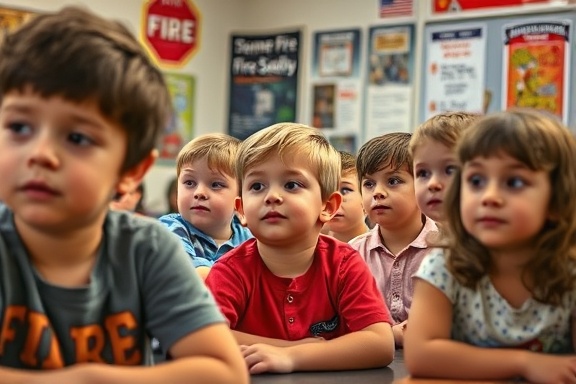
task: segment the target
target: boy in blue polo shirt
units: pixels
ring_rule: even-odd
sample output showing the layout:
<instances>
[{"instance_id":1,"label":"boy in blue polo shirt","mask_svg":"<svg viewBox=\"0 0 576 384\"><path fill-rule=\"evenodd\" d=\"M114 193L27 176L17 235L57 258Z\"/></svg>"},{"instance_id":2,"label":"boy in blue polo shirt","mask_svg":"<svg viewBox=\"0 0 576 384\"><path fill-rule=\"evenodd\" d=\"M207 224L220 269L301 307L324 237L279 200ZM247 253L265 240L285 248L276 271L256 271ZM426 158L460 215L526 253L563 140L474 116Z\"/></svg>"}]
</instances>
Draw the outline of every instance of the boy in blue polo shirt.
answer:
<instances>
[{"instance_id":1,"label":"boy in blue polo shirt","mask_svg":"<svg viewBox=\"0 0 576 384\"><path fill-rule=\"evenodd\" d=\"M198 136L182 148L177 157L177 175L178 179L177 198L179 213L164 215L160 219L171 231L179 236L199 275L205 279L215 261L226 252L252 237L250 231L242 226L235 213L235 199L238 195L238 185L235 175L236 153L240 144L240 140L225 134L216 133Z\"/></svg>"}]
</instances>

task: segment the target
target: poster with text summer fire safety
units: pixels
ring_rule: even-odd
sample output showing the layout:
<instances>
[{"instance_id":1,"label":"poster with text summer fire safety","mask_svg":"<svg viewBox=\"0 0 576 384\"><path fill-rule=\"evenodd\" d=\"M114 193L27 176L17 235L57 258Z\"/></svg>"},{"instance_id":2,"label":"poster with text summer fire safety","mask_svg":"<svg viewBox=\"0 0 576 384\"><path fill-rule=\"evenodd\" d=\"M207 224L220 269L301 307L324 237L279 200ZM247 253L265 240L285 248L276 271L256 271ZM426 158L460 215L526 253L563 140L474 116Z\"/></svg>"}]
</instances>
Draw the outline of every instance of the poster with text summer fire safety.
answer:
<instances>
[{"instance_id":1,"label":"poster with text summer fire safety","mask_svg":"<svg viewBox=\"0 0 576 384\"><path fill-rule=\"evenodd\" d=\"M559 21L524 23L508 25L504 26L503 59L503 109L514 107L529 107L548 111L556 115L567 124L569 75L571 48L571 20L561 20Z\"/></svg>"},{"instance_id":2,"label":"poster with text summer fire safety","mask_svg":"<svg viewBox=\"0 0 576 384\"><path fill-rule=\"evenodd\" d=\"M301 35L300 30L282 33L250 35L233 35L231 43L230 83L228 127L229 134L242 140L259 130L275 123L292 121L296 121L299 65L299 58Z\"/></svg>"}]
</instances>

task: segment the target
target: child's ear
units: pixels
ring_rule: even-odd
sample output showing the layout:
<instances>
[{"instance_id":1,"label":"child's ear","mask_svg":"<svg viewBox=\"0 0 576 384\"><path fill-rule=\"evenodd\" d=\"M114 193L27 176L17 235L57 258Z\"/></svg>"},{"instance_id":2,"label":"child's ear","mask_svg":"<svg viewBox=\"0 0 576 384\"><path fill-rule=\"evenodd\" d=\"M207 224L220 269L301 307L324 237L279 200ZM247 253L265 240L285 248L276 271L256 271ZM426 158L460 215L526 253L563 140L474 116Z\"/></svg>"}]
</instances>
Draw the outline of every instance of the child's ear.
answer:
<instances>
[{"instance_id":1,"label":"child's ear","mask_svg":"<svg viewBox=\"0 0 576 384\"><path fill-rule=\"evenodd\" d=\"M116 192L120 194L124 194L134 190L142 181L147 172L154 163L158 155L158 151L154 149L141 161L137 164L131 168L127 170L122 173L116 186Z\"/></svg>"},{"instance_id":2,"label":"child's ear","mask_svg":"<svg viewBox=\"0 0 576 384\"><path fill-rule=\"evenodd\" d=\"M323 223L330 221L339 209L342 202L342 195L338 192L333 192L324 204L323 208L320 214L319 220Z\"/></svg>"},{"instance_id":3,"label":"child's ear","mask_svg":"<svg viewBox=\"0 0 576 384\"><path fill-rule=\"evenodd\" d=\"M246 227L247 226L247 222L244 213L242 201L241 197L236 197L234 202L235 204L235 209L237 212L237 216L241 222L242 226Z\"/></svg>"}]
</instances>

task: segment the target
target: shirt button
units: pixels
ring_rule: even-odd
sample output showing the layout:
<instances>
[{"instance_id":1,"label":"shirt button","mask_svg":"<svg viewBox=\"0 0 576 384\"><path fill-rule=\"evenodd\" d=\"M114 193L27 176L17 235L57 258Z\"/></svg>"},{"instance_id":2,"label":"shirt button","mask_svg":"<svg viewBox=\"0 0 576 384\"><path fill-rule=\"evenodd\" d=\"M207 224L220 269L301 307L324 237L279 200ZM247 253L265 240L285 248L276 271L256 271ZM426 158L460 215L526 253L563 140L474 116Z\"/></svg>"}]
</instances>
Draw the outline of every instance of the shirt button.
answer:
<instances>
[{"instance_id":1,"label":"shirt button","mask_svg":"<svg viewBox=\"0 0 576 384\"><path fill-rule=\"evenodd\" d=\"M288 320L290 324L294 323L294 318L292 317L291 316Z\"/></svg>"},{"instance_id":2,"label":"shirt button","mask_svg":"<svg viewBox=\"0 0 576 384\"><path fill-rule=\"evenodd\" d=\"M288 303L292 303L293 301L293 297L292 295L288 295L287 297L287 301Z\"/></svg>"},{"instance_id":3,"label":"shirt button","mask_svg":"<svg viewBox=\"0 0 576 384\"><path fill-rule=\"evenodd\" d=\"M392 295L394 300L398 300L400 297L401 296L397 293L393 293L393 295Z\"/></svg>"}]
</instances>

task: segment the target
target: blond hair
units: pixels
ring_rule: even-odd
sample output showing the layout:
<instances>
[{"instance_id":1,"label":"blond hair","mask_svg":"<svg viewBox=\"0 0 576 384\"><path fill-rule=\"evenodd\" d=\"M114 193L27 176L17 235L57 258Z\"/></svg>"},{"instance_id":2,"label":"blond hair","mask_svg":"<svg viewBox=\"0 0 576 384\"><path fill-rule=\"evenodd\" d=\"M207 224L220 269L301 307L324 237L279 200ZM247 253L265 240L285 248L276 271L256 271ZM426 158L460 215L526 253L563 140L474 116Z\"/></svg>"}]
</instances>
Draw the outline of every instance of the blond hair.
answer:
<instances>
[{"instance_id":1,"label":"blond hair","mask_svg":"<svg viewBox=\"0 0 576 384\"><path fill-rule=\"evenodd\" d=\"M188 143L181 149L177 157L177 175L179 176L183 167L198 160L206 160L208 166L211 170L220 172L234 178L236 176L235 167L237 151L240 145L240 140L229 135L221 133L212 133L199 136Z\"/></svg>"},{"instance_id":2,"label":"blond hair","mask_svg":"<svg viewBox=\"0 0 576 384\"><path fill-rule=\"evenodd\" d=\"M242 191L242 182L248 170L264 162L270 155L278 155L284 161L290 158L304 158L318 180L321 190L321 197L324 202L329 196L339 189L341 163L340 156L318 129L296 123L279 123L256 132L243 141L238 151L236 171L237 179Z\"/></svg>"},{"instance_id":3,"label":"blond hair","mask_svg":"<svg viewBox=\"0 0 576 384\"><path fill-rule=\"evenodd\" d=\"M555 116L542 112L524 109L515 109L493 114L480 119L469 129L464 132L456 147L456 153L459 163L463 165L477 157L489 157L504 153L520 161L530 169L548 173L552 193L547 207L551 217L538 234L534 247L535 255L527 264L524 271L523 280L535 299L544 303L559 304L563 295L573 290L576 282L574 268L576 261L576 200L573 195L576 190L576 141L569 130ZM481 278L489 272L492 266L489 250L467 232L462 223L461 210L461 195L462 175L461 170L457 170L445 198L446 215L448 226L446 245L448 256L447 265L458 281L465 286L474 289Z\"/></svg>"},{"instance_id":4,"label":"blond hair","mask_svg":"<svg viewBox=\"0 0 576 384\"><path fill-rule=\"evenodd\" d=\"M414 132L410 141L409 148L410 154L413 156L416 149L426 141L431 140L438 142L449 148L454 148L463 130L465 129L481 117L482 115L465 112L445 112L429 118L425 122L418 126Z\"/></svg>"}]
</instances>

